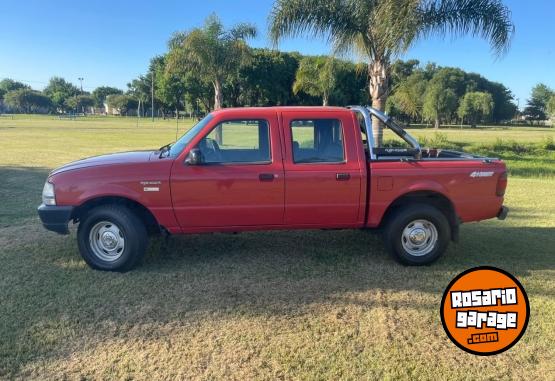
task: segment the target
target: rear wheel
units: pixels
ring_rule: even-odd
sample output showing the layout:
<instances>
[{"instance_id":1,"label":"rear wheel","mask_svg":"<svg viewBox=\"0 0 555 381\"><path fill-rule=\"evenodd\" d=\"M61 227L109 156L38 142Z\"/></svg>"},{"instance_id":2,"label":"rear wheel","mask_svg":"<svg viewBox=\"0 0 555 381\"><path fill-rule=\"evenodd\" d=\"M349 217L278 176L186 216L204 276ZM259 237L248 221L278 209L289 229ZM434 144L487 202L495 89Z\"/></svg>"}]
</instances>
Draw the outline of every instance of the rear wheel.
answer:
<instances>
[{"instance_id":1,"label":"rear wheel","mask_svg":"<svg viewBox=\"0 0 555 381\"><path fill-rule=\"evenodd\" d=\"M81 220L77 233L78 244L81 255L88 265L95 269L109 271L127 271L134 267L143 258L147 244L147 231L141 220L129 209L119 205L103 205L90 210Z\"/></svg>"},{"instance_id":2,"label":"rear wheel","mask_svg":"<svg viewBox=\"0 0 555 381\"><path fill-rule=\"evenodd\" d=\"M448 220L444 214L439 210L432 206L424 204L419 204L402 207L396 211L389 217L384 230L384 239L385 245L394 258L400 262L407 265L426 265L431 263L438 259L445 251L448 245L450 238L450 228Z\"/></svg>"}]
</instances>

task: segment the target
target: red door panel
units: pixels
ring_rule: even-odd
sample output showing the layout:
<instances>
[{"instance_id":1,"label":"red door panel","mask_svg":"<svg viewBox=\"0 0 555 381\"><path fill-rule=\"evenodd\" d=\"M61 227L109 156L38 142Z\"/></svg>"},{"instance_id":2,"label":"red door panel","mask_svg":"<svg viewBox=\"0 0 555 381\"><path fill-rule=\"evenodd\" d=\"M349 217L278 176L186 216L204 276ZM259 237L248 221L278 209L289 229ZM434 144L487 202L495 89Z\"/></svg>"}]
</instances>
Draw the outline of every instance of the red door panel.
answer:
<instances>
[{"instance_id":1,"label":"red door panel","mask_svg":"<svg viewBox=\"0 0 555 381\"><path fill-rule=\"evenodd\" d=\"M351 114L347 112L308 112L283 112L282 117L284 136L285 158L284 162L285 176L285 224L290 225L312 225L316 227L331 227L352 226L361 224L364 217L364 212L361 188L364 184L360 181L365 178L364 159L360 157L363 148L358 144L361 139L356 133ZM292 121L312 119L338 119L342 125L344 146L344 163L295 163L293 157L293 137L290 126Z\"/></svg>"},{"instance_id":2,"label":"red door panel","mask_svg":"<svg viewBox=\"0 0 555 381\"><path fill-rule=\"evenodd\" d=\"M207 228L220 228L240 226L282 225L284 221L284 175L279 132L276 113L262 110L255 114L251 112L243 114L235 112L233 118L239 120L263 119L269 123L271 163L212 164L189 166L180 161L175 163L172 169L172 197L176 216L183 231ZM216 117L200 135L205 135L224 119ZM186 150L193 148L194 142Z\"/></svg>"}]
</instances>

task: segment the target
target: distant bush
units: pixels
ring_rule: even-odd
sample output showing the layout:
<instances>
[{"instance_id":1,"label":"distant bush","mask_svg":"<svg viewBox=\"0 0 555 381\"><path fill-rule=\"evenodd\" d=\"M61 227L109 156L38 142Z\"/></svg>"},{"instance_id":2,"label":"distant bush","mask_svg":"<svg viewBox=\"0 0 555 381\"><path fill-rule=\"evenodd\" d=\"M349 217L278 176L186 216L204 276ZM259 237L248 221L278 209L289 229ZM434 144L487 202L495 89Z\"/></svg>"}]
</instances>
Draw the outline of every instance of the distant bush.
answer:
<instances>
[{"instance_id":1,"label":"distant bush","mask_svg":"<svg viewBox=\"0 0 555 381\"><path fill-rule=\"evenodd\" d=\"M514 140L504 140L498 137L493 143L489 144L482 144L476 147L480 152L506 153L511 153L515 154L520 155L534 151L538 148L536 145L530 143L525 145Z\"/></svg>"},{"instance_id":2,"label":"distant bush","mask_svg":"<svg viewBox=\"0 0 555 381\"><path fill-rule=\"evenodd\" d=\"M549 138L544 138L540 143L540 148L544 149L545 150L555 150L555 142L553 138L551 137L547 137Z\"/></svg>"},{"instance_id":3,"label":"distant bush","mask_svg":"<svg viewBox=\"0 0 555 381\"><path fill-rule=\"evenodd\" d=\"M382 146L384 147L399 148L403 148L407 146L408 145L404 142L399 140L391 139L384 139Z\"/></svg>"},{"instance_id":4,"label":"distant bush","mask_svg":"<svg viewBox=\"0 0 555 381\"><path fill-rule=\"evenodd\" d=\"M430 138L425 137L419 138L419 142L421 147L434 148L448 149L457 150L462 150L464 145L463 143L453 142L448 140L447 134L440 132L435 132L433 136Z\"/></svg>"}]
</instances>

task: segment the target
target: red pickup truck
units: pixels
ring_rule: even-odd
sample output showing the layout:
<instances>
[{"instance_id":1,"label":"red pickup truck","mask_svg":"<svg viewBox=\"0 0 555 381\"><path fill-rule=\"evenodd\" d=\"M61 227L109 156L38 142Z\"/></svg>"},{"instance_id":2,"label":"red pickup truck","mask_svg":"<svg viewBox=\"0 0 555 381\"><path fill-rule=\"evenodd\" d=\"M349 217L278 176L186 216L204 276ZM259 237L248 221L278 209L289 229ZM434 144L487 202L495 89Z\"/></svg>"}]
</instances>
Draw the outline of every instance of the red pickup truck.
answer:
<instances>
[{"instance_id":1,"label":"red pickup truck","mask_svg":"<svg viewBox=\"0 0 555 381\"><path fill-rule=\"evenodd\" d=\"M226 109L210 113L174 143L156 150L112 154L80 160L51 171L45 184L38 213L46 229L67 235L69 220L79 224L77 237L80 254L91 267L102 270L127 271L137 264L144 255L149 233L177 234L279 229L382 229L385 245L397 260L408 265L430 264L445 251L450 240L457 240L459 223L507 216L503 198L507 184L506 166L502 161L449 150L421 148L417 141L385 114L368 107L283 107ZM372 116L382 121L396 140L386 139L382 146L376 145L372 132Z\"/></svg>"}]
</instances>

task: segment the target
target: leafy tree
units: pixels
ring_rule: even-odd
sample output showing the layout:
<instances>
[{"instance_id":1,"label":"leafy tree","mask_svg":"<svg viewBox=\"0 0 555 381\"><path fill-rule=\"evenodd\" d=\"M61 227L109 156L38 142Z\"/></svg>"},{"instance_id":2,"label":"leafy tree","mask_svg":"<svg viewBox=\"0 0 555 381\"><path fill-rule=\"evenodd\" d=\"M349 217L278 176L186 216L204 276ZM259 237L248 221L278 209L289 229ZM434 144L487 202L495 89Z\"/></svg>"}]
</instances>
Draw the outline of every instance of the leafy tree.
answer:
<instances>
[{"instance_id":1,"label":"leafy tree","mask_svg":"<svg viewBox=\"0 0 555 381\"><path fill-rule=\"evenodd\" d=\"M136 99L129 95L122 94L120 95L117 94L107 95L106 101L109 107L116 109L122 115L126 115L131 110L137 108L138 102Z\"/></svg>"},{"instance_id":2,"label":"leafy tree","mask_svg":"<svg viewBox=\"0 0 555 381\"><path fill-rule=\"evenodd\" d=\"M140 76L127 85L129 89L128 93L138 101L137 111L138 115L141 115L141 106L143 111L148 108L152 108L154 103L154 108L161 110L164 115L168 108L156 95L157 94L157 90L160 86L160 82L166 67L166 56L155 56L150 62L148 72L144 75ZM168 109L172 109L170 105ZM154 114L154 110L150 111ZM154 100L152 99L154 94Z\"/></svg>"},{"instance_id":3,"label":"leafy tree","mask_svg":"<svg viewBox=\"0 0 555 381\"><path fill-rule=\"evenodd\" d=\"M249 61L242 64L239 73L239 77L240 95L239 102L245 105L256 106L270 106L279 105L296 104L301 94L296 97L292 92L292 87L301 57L299 53L288 53L265 49L253 49Z\"/></svg>"},{"instance_id":4,"label":"leafy tree","mask_svg":"<svg viewBox=\"0 0 555 381\"><path fill-rule=\"evenodd\" d=\"M185 97L187 102L195 112L196 115L202 111L207 112L214 109L214 89L211 83L203 78L199 78L194 72L189 72L181 76L181 80L185 85L186 93Z\"/></svg>"},{"instance_id":5,"label":"leafy tree","mask_svg":"<svg viewBox=\"0 0 555 381\"><path fill-rule=\"evenodd\" d=\"M158 82L159 85L156 89L156 96L168 108L176 111L176 117L179 111L184 109L185 103L185 99L186 83L182 81L182 77L177 76L166 72L161 72Z\"/></svg>"},{"instance_id":6,"label":"leafy tree","mask_svg":"<svg viewBox=\"0 0 555 381\"><path fill-rule=\"evenodd\" d=\"M532 98L528 100L527 105L523 111L524 116L533 124L533 121L538 121L546 120L547 116L545 110L545 105L537 99Z\"/></svg>"},{"instance_id":7,"label":"leafy tree","mask_svg":"<svg viewBox=\"0 0 555 381\"><path fill-rule=\"evenodd\" d=\"M323 106L328 106L330 96L336 85L335 70L335 63L333 58L327 57L305 57L300 62L295 81L293 85L293 91L296 95L301 91L313 96L322 98Z\"/></svg>"},{"instance_id":8,"label":"leafy tree","mask_svg":"<svg viewBox=\"0 0 555 381\"><path fill-rule=\"evenodd\" d=\"M366 104L368 101L368 93L367 78L363 64L356 64L350 61L336 60L335 63L335 78L336 76L335 88L331 95L331 99L333 104L344 106L349 105Z\"/></svg>"},{"instance_id":9,"label":"leafy tree","mask_svg":"<svg viewBox=\"0 0 555 381\"><path fill-rule=\"evenodd\" d=\"M550 99L555 93L549 87L544 84L540 83L533 87L532 90L530 99L527 101L527 105L524 110L524 114L528 120L535 121L547 120L547 105Z\"/></svg>"},{"instance_id":10,"label":"leafy tree","mask_svg":"<svg viewBox=\"0 0 555 381\"><path fill-rule=\"evenodd\" d=\"M434 122L434 127L439 128L441 122L450 120L457 108L458 100L464 90L464 73L460 69L448 68L440 68L434 75L428 83L424 96L423 111L423 118Z\"/></svg>"},{"instance_id":11,"label":"leafy tree","mask_svg":"<svg viewBox=\"0 0 555 381\"><path fill-rule=\"evenodd\" d=\"M178 117L178 112L184 109L185 103L185 93L188 89L188 84L185 79L186 77L172 73L166 70L165 65L160 65L157 69L155 79L156 77L155 95L166 108L176 111L176 117Z\"/></svg>"},{"instance_id":12,"label":"leafy tree","mask_svg":"<svg viewBox=\"0 0 555 381\"><path fill-rule=\"evenodd\" d=\"M544 105L548 103L550 98L555 94L553 90L546 85L542 83L540 83L535 86L532 89L531 95L531 99L535 99L536 100L540 103Z\"/></svg>"},{"instance_id":13,"label":"leafy tree","mask_svg":"<svg viewBox=\"0 0 555 381\"><path fill-rule=\"evenodd\" d=\"M127 84L128 88L128 93L137 100L137 115L140 116L145 114L141 111L144 110L146 106L150 104L152 96L151 97L152 87L152 80L146 76L141 75Z\"/></svg>"},{"instance_id":14,"label":"leafy tree","mask_svg":"<svg viewBox=\"0 0 555 381\"><path fill-rule=\"evenodd\" d=\"M469 92L462 98L457 112L459 117L464 120L466 120L470 123L472 127L475 127L478 122L486 120L491 116L494 108L494 103L492 95L486 92Z\"/></svg>"},{"instance_id":15,"label":"leafy tree","mask_svg":"<svg viewBox=\"0 0 555 381\"><path fill-rule=\"evenodd\" d=\"M16 90L21 89L30 89L30 87L29 86L17 81L7 78L6 78L1 81L0 82L0 100L2 100L7 92Z\"/></svg>"},{"instance_id":16,"label":"leafy tree","mask_svg":"<svg viewBox=\"0 0 555 381\"><path fill-rule=\"evenodd\" d=\"M270 18L270 33L274 43L286 36L294 36L305 32L318 36L327 36L336 52L356 51L368 61L369 87L373 107L384 111L389 90L392 58L404 53L419 39L434 34L443 35L449 33L456 35L467 34L478 35L489 40L495 52L501 53L507 49L514 29L508 8L499 0L433 0L427 1L405 0L276 0ZM381 144L383 125L374 119L374 129L375 141Z\"/></svg>"},{"instance_id":17,"label":"leafy tree","mask_svg":"<svg viewBox=\"0 0 555 381\"><path fill-rule=\"evenodd\" d=\"M405 79L399 82L388 102L391 100L390 109L394 109L414 120L417 119L422 119L423 115L424 97L428 82L424 71L420 70L419 71L415 71Z\"/></svg>"},{"instance_id":18,"label":"leafy tree","mask_svg":"<svg viewBox=\"0 0 555 381\"><path fill-rule=\"evenodd\" d=\"M547 111L550 117L554 119L555 119L555 94L551 96L547 104Z\"/></svg>"},{"instance_id":19,"label":"leafy tree","mask_svg":"<svg viewBox=\"0 0 555 381\"><path fill-rule=\"evenodd\" d=\"M494 103L494 108L491 115L491 120L495 122L510 120L516 115L516 106L513 102L513 95L510 90L500 83L492 82L478 74L474 73L465 73L465 82L466 92L473 92L477 91L490 93L492 95Z\"/></svg>"},{"instance_id":20,"label":"leafy tree","mask_svg":"<svg viewBox=\"0 0 555 381\"><path fill-rule=\"evenodd\" d=\"M423 107L423 117L434 122L434 127L439 128L442 121L449 120L457 107L457 97L454 91L448 88L442 88L436 84L435 84L427 89Z\"/></svg>"},{"instance_id":21,"label":"leafy tree","mask_svg":"<svg viewBox=\"0 0 555 381\"><path fill-rule=\"evenodd\" d=\"M37 91L26 88L19 88L19 89L10 91L5 94L4 102L7 106L16 111L26 113L43 112L47 112L52 106L50 99L46 96Z\"/></svg>"},{"instance_id":22,"label":"leafy tree","mask_svg":"<svg viewBox=\"0 0 555 381\"><path fill-rule=\"evenodd\" d=\"M88 95L77 95L66 99L65 104L66 108L79 112L85 112L86 109L91 107L95 105L95 101L93 97Z\"/></svg>"},{"instance_id":23,"label":"leafy tree","mask_svg":"<svg viewBox=\"0 0 555 381\"><path fill-rule=\"evenodd\" d=\"M206 19L205 24L202 28L197 28L185 33L181 32L174 35L169 42L168 67L169 72L176 75L184 74L191 71L195 71L202 78L212 83L214 90L214 106L216 110L223 107L223 84L230 75L237 72L241 64L248 55L247 39L256 35L256 28L249 24L238 24L229 30L225 30L223 25L216 15L211 15Z\"/></svg>"},{"instance_id":24,"label":"leafy tree","mask_svg":"<svg viewBox=\"0 0 555 381\"><path fill-rule=\"evenodd\" d=\"M80 94L80 90L76 86L71 83L60 77L52 77L47 85L43 91L44 94L48 96L51 100L55 108L63 112L66 110L66 106L65 101L69 98Z\"/></svg>"},{"instance_id":25,"label":"leafy tree","mask_svg":"<svg viewBox=\"0 0 555 381\"><path fill-rule=\"evenodd\" d=\"M417 59L412 59L407 61L397 60L391 65L391 70L390 87L394 89L396 85L401 83L405 80L412 74L413 74L418 67L420 63Z\"/></svg>"},{"instance_id":26,"label":"leafy tree","mask_svg":"<svg viewBox=\"0 0 555 381\"><path fill-rule=\"evenodd\" d=\"M491 117L493 121L498 122L505 121L513 119L517 112L517 106L513 101L514 97L511 91L501 83L492 82L486 80L486 82L480 91L485 91L491 94L494 102L494 106Z\"/></svg>"},{"instance_id":27,"label":"leafy tree","mask_svg":"<svg viewBox=\"0 0 555 381\"><path fill-rule=\"evenodd\" d=\"M116 94L123 94L122 90L114 87L106 86L101 86L93 90L92 94L91 94L94 100L94 105L97 107L103 107L107 96L109 95Z\"/></svg>"}]
</instances>

